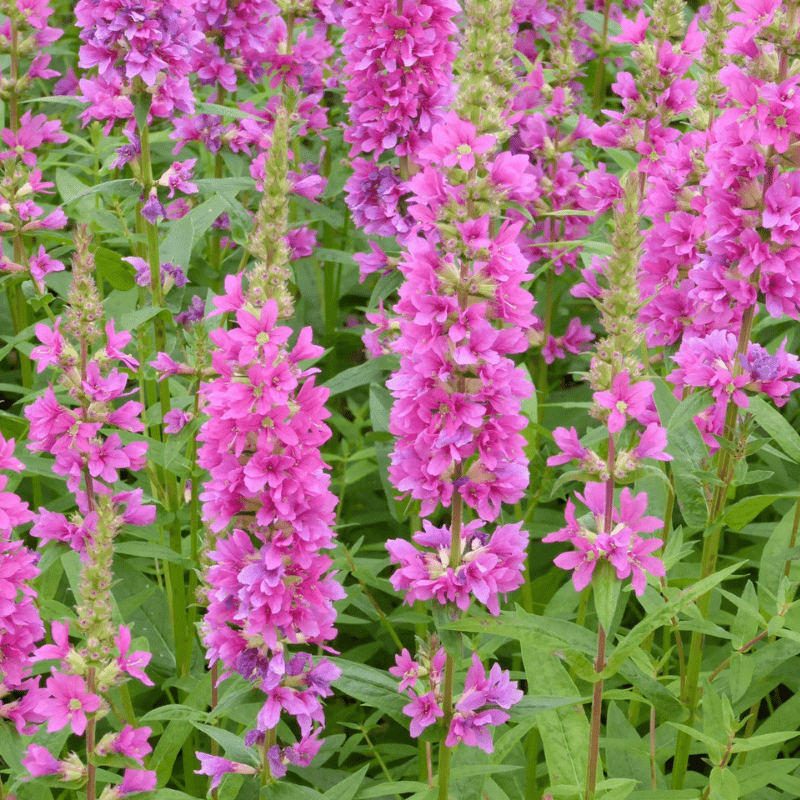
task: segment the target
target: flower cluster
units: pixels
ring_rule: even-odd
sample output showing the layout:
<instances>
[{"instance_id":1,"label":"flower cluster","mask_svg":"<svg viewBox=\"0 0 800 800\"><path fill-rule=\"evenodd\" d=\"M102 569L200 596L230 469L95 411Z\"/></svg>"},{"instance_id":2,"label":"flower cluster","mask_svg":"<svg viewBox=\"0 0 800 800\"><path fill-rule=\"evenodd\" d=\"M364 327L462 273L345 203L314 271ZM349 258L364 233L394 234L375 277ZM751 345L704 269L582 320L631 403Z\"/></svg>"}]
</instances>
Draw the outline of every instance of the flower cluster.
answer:
<instances>
[{"instance_id":1,"label":"flower cluster","mask_svg":"<svg viewBox=\"0 0 800 800\"><path fill-rule=\"evenodd\" d=\"M435 527L423 519L424 532L415 533L412 539L427 550L420 551L404 539L388 540L386 545L393 562L399 564L399 568L391 575L391 581L395 590L405 592L405 600L410 606L417 600L427 601L433 599L442 604L452 603L462 610L469 608L473 594L494 615L499 615L499 595L514 591L522 584L521 570L528 538L520 523L498 526L490 537L481 530L482 520L475 520L464 525L461 532L462 547L457 566L450 566L451 529L447 526Z\"/></svg>"},{"instance_id":2,"label":"flower cluster","mask_svg":"<svg viewBox=\"0 0 800 800\"><path fill-rule=\"evenodd\" d=\"M28 733L35 729L33 723L40 722L42 718L36 711L36 689L39 682L30 678L35 643L43 637L44 630L36 604L36 592L31 585L32 580L38 576L37 555L29 550L20 540L12 540L14 529L32 520L34 515L14 492L6 491L8 479L4 474L0 479L0 718L12 721L20 733ZM0 469L18 472L25 466L13 456L15 439L6 440L0 434Z\"/></svg>"},{"instance_id":3,"label":"flower cluster","mask_svg":"<svg viewBox=\"0 0 800 800\"><path fill-rule=\"evenodd\" d=\"M345 10L342 21L345 29L343 49L349 75L345 98L349 108L351 122L344 139L351 144L351 157L363 153L378 155L392 148L397 156L415 155L427 139L434 124L438 122L450 99L450 77L455 51L454 37L457 30L453 20L460 8L451 0L405 0L400 4L386 0L357 0Z\"/></svg>"},{"instance_id":4,"label":"flower cluster","mask_svg":"<svg viewBox=\"0 0 800 800\"><path fill-rule=\"evenodd\" d=\"M523 693L510 678L509 672L501 670L499 664L494 664L487 675L478 655L473 653L471 664L466 674L463 693L454 699L454 710L445 741L449 748L461 742L469 746L478 747L488 753L493 753L491 726L501 725L511 717L506 711L522 699ZM445 654L443 648L432 654L423 648L420 653L420 662L413 660L408 650L404 649L396 658L396 665L388 672L402 679L397 691L407 690L411 702L402 709L411 719L410 734L416 738L428 727L444 716L442 705L442 682Z\"/></svg>"},{"instance_id":5,"label":"flower cluster","mask_svg":"<svg viewBox=\"0 0 800 800\"><path fill-rule=\"evenodd\" d=\"M521 399L529 395L532 387L509 357L528 348L525 332L532 324L533 297L519 285L526 277L527 264L515 242L522 223L493 223L487 206L503 197L527 191L525 171L503 170L497 166L516 157L486 157L496 141L490 136L477 136L473 124L450 117L447 124L434 127L431 145L420 153L427 165L409 182L415 193L411 212L429 234L410 239L399 267L406 278L395 310L400 316L400 338L392 345L401 356L400 370L387 384L396 399L388 429L399 438L392 455L391 478L398 490L422 501L422 516L428 515L439 502L448 507L455 492L486 521L496 519L502 502L514 503L521 497L528 480L521 430L526 424L519 411ZM436 243L438 221L452 233L444 253ZM469 218L462 211L480 202L488 212ZM434 168L433 162L452 166L442 175ZM479 159L481 180L470 177ZM459 213L460 219L450 221L449 214ZM471 203L466 196L474 191L477 196ZM492 198L487 205L479 193Z\"/></svg>"},{"instance_id":6,"label":"flower cluster","mask_svg":"<svg viewBox=\"0 0 800 800\"><path fill-rule=\"evenodd\" d=\"M575 494L593 515L594 527L588 527L575 518L575 506L570 499L567 503L565 527L544 537L543 542L570 542L576 549L557 556L553 562L562 569L573 570L573 583L577 591L584 589L591 581L595 568L601 559L605 559L615 568L618 579L623 580L630 576L633 589L638 596L643 594L646 584L646 573L662 578L666 574L661 559L650 554L663 545L663 540L655 538L642 538L638 533L650 533L663 526L662 520L652 516L643 516L647 506L648 498L646 492L633 495L627 487L621 491L619 508L613 507L611 514L613 529L606 531L606 487L599 483L588 483L583 494Z\"/></svg>"},{"instance_id":7,"label":"flower cluster","mask_svg":"<svg viewBox=\"0 0 800 800\"><path fill-rule=\"evenodd\" d=\"M128 627L112 625L112 567L115 537L125 524L148 525L155 520L155 507L142 505L142 489L117 491L121 469L134 472L144 468L147 443L133 440L124 445L118 432L108 433L108 427L128 433L143 432L142 405L135 401L115 402L125 397L128 376L121 369L137 367L138 362L122 351L132 338L128 332L117 333L110 321L102 334L103 311L92 275L94 268L86 226L78 229L65 329L61 329L62 317L57 318L52 329L42 323L35 327L40 344L31 354L39 372L52 365L60 368L61 397L51 385L24 411L30 423L31 450L54 455L53 472L66 478L68 487L75 496L79 512L69 517L40 508L31 533L43 543L55 539L82 553L77 612L81 644L70 645L68 624L53 622L53 644L40 647L34 654L34 661L57 661L43 687L34 687L27 693L40 722L47 721L48 733L68 728L77 736L87 735L87 759L115 752L140 762L151 749L147 741L152 729L126 726L95 743L95 723L109 712L106 694L132 677L153 686L143 669L152 655L145 651L130 651L131 635ZM60 762L41 746L31 744L23 762L33 776L57 774L65 781L83 782L87 769L74 754ZM155 789L155 772L127 769L120 786L107 786L100 797L113 800L131 792Z\"/></svg>"},{"instance_id":8,"label":"flower cluster","mask_svg":"<svg viewBox=\"0 0 800 800\"><path fill-rule=\"evenodd\" d=\"M293 648L321 644L335 637L333 601L344 596L340 585L327 573L332 560L322 552L332 547L335 499L318 449L331 434L323 420L329 415L323 406L328 391L314 385L314 369L303 369L299 362L319 356L321 349L311 343L311 328L304 328L293 348L286 345L292 329L278 324L278 303L272 297L255 307L243 293L241 278L227 278L225 295L215 301L220 311L234 311L237 324L229 330L217 329L210 334L218 349L213 354L213 365L218 376L205 387L207 422L200 428L198 462L211 473L201 496L206 522L215 537L206 576L208 607L201 631L211 664L221 661L226 671L237 671L267 696L254 729L247 735L247 745L262 742L276 727L282 710L297 720L302 735L299 745L270 759L272 775L280 778L279 762L291 762L297 749L310 759L321 743L316 739L324 719L320 698L330 695L330 683L340 671L324 658L315 663L307 652L291 652Z\"/></svg>"},{"instance_id":9,"label":"flower cluster","mask_svg":"<svg viewBox=\"0 0 800 800\"><path fill-rule=\"evenodd\" d=\"M0 252L0 271L27 275L32 279L40 292L44 292L44 279L47 274L64 270L64 264L48 254L43 244L36 248L21 247L22 235L29 237L37 231L59 230L67 225L67 217L60 208L50 209L40 196L51 193L53 182L44 181L42 171L36 168L38 148L45 144L62 144L68 140L59 120L48 120L44 114L33 114L29 109L18 119L12 119L10 127L3 128L0 135L8 150L0 150L0 161L2 176L0 183L0 234L15 241L14 258Z\"/></svg>"},{"instance_id":10,"label":"flower cluster","mask_svg":"<svg viewBox=\"0 0 800 800\"><path fill-rule=\"evenodd\" d=\"M196 24L192 0L122 0L118 2L103 0L78 0L74 10L83 44L80 49L79 66L85 69L98 69L94 76L80 78L81 98L88 106L80 115L85 124L91 119L106 120L106 131L118 120L130 120L135 112L131 94L137 84L148 87L152 95L151 114L160 117L171 116L175 110L191 113L194 108L194 98L189 82L193 50L204 37Z\"/></svg>"}]
</instances>

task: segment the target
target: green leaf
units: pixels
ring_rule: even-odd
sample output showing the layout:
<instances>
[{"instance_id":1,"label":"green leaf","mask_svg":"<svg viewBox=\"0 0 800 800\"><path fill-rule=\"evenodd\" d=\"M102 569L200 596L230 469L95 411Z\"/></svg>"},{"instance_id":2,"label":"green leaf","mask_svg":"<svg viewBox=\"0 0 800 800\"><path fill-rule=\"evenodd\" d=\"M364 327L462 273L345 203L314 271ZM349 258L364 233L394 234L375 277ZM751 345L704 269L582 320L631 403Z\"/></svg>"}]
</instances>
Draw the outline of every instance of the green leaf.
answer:
<instances>
[{"instance_id":1,"label":"green leaf","mask_svg":"<svg viewBox=\"0 0 800 800\"><path fill-rule=\"evenodd\" d=\"M618 671L621 665L634 648L638 648L651 632L668 623L672 617L733 574L742 565L736 564L717 572L679 593L672 601L666 603L639 623L619 642L609 660L603 673L603 677L611 677Z\"/></svg>"},{"instance_id":2,"label":"green leaf","mask_svg":"<svg viewBox=\"0 0 800 800\"><path fill-rule=\"evenodd\" d=\"M795 463L800 464L800 435L795 429L775 408L760 397L750 397L750 404L747 410L752 414L760 426L772 437L774 441Z\"/></svg>"},{"instance_id":3,"label":"green leaf","mask_svg":"<svg viewBox=\"0 0 800 800\"><path fill-rule=\"evenodd\" d=\"M758 600L761 608L777 611L775 598L777 597L779 589L784 573L786 555L791 539L795 509L790 509L775 526L761 553L757 585Z\"/></svg>"},{"instance_id":4,"label":"green leaf","mask_svg":"<svg viewBox=\"0 0 800 800\"><path fill-rule=\"evenodd\" d=\"M585 783L589 748L589 724L582 705L574 705L540 713L536 725L544 748L550 784L566 783L581 786ZM538 649L529 641L521 642L522 657L528 680L539 689L547 692L554 697L577 697L580 693L558 657Z\"/></svg>"},{"instance_id":5,"label":"green leaf","mask_svg":"<svg viewBox=\"0 0 800 800\"><path fill-rule=\"evenodd\" d=\"M800 732L796 731L785 731L752 736L748 738L735 739L732 748L732 752L745 752L759 749L781 743L800 736Z\"/></svg>"},{"instance_id":6,"label":"green leaf","mask_svg":"<svg viewBox=\"0 0 800 800\"><path fill-rule=\"evenodd\" d=\"M738 800L739 796L739 789L738 780L732 770L718 767L713 767L709 780L709 784L711 791L710 796L711 800Z\"/></svg>"},{"instance_id":7,"label":"green leaf","mask_svg":"<svg viewBox=\"0 0 800 800\"><path fill-rule=\"evenodd\" d=\"M381 384L373 382L370 386L370 415L373 431L388 432L389 417L393 403L393 399L389 391Z\"/></svg>"},{"instance_id":8,"label":"green leaf","mask_svg":"<svg viewBox=\"0 0 800 800\"><path fill-rule=\"evenodd\" d=\"M330 395L333 396L370 383L383 377L385 372L396 370L398 365L398 357L392 353L377 358L371 359L355 367L350 368L338 374L322 385L330 390Z\"/></svg>"},{"instance_id":9,"label":"green leaf","mask_svg":"<svg viewBox=\"0 0 800 800\"><path fill-rule=\"evenodd\" d=\"M446 652L454 658L456 666L460 664L462 657L462 646L460 634L454 632L451 627L451 623L455 622L449 613L449 608L455 609L455 606L445 606L438 602L433 602L431 611L437 632L441 640Z\"/></svg>"},{"instance_id":10,"label":"green leaf","mask_svg":"<svg viewBox=\"0 0 800 800\"><path fill-rule=\"evenodd\" d=\"M328 658L341 669L343 675L335 681L335 689L358 700L368 706L380 709L404 726L408 723L402 709L408 702L406 697L398 693L396 680L385 671L364 664L360 664L343 658Z\"/></svg>"},{"instance_id":11,"label":"green leaf","mask_svg":"<svg viewBox=\"0 0 800 800\"><path fill-rule=\"evenodd\" d=\"M330 789L326 791L324 797L330 800L353 800L362 784L367 771L368 767L364 766L359 772L348 776Z\"/></svg>"},{"instance_id":12,"label":"green leaf","mask_svg":"<svg viewBox=\"0 0 800 800\"><path fill-rule=\"evenodd\" d=\"M231 760L257 767L259 766L258 758L253 749L245 745L243 738L221 728L190 720L193 726L204 732L212 739L222 746L227 757Z\"/></svg>"},{"instance_id":13,"label":"green leaf","mask_svg":"<svg viewBox=\"0 0 800 800\"><path fill-rule=\"evenodd\" d=\"M752 657L735 651L732 655L729 670L729 679L731 695L731 700L735 703L742 698L752 683L754 668L754 663Z\"/></svg>"},{"instance_id":14,"label":"green leaf","mask_svg":"<svg viewBox=\"0 0 800 800\"><path fill-rule=\"evenodd\" d=\"M370 297L368 305L369 310L378 308L379 301L386 298L399 288L405 279L404 276L400 270L394 270L380 277L375 286Z\"/></svg>"},{"instance_id":15,"label":"green leaf","mask_svg":"<svg viewBox=\"0 0 800 800\"><path fill-rule=\"evenodd\" d=\"M349 252L328 248L320 247L314 249L313 257L321 261L350 266L358 266Z\"/></svg>"},{"instance_id":16,"label":"green leaf","mask_svg":"<svg viewBox=\"0 0 800 800\"><path fill-rule=\"evenodd\" d=\"M592 596L598 618L605 631L611 633L621 591L621 582L617 577L615 568L608 561L602 560L597 564L592 577Z\"/></svg>"},{"instance_id":17,"label":"green leaf","mask_svg":"<svg viewBox=\"0 0 800 800\"><path fill-rule=\"evenodd\" d=\"M277 781L262 788L260 793L260 797L266 800L320 800L325 797L320 793L310 788L294 784L290 784L284 781Z\"/></svg>"},{"instance_id":18,"label":"green leaf","mask_svg":"<svg viewBox=\"0 0 800 800\"><path fill-rule=\"evenodd\" d=\"M394 782L387 782L364 789L358 794L359 800L370 800L373 798L384 797L393 794L404 794L412 792L423 792L428 790L427 784L415 781L396 781Z\"/></svg>"},{"instance_id":19,"label":"green leaf","mask_svg":"<svg viewBox=\"0 0 800 800\"><path fill-rule=\"evenodd\" d=\"M745 498L726 509L721 522L735 531L740 531L760 513L778 500L790 498L800 498L800 492L784 492L786 493L757 495Z\"/></svg>"},{"instance_id":20,"label":"green leaf","mask_svg":"<svg viewBox=\"0 0 800 800\"><path fill-rule=\"evenodd\" d=\"M609 705L607 721L607 733L605 741L607 767L610 775L622 775L629 776L643 786L650 785L650 758L649 743L640 736L616 703L612 701Z\"/></svg>"},{"instance_id":21,"label":"green leaf","mask_svg":"<svg viewBox=\"0 0 800 800\"><path fill-rule=\"evenodd\" d=\"M505 636L540 649L550 651L558 651L573 650L594 657L596 650L596 638L590 631L574 623L552 617L544 617L528 613L518 606L515 612L505 611L498 617L470 617L448 625L449 629L482 634Z\"/></svg>"},{"instance_id":22,"label":"green leaf","mask_svg":"<svg viewBox=\"0 0 800 800\"><path fill-rule=\"evenodd\" d=\"M151 709L139 718L140 722L172 720L198 720L203 719L207 716L204 711L181 704L173 704Z\"/></svg>"},{"instance_id":23,"label":"green leaf","mask_svg":"<svg viewBox=\"0 0 800 800\"><path fill-rule=\"evenodd\" d=\"M197 241L203 236L213 223L228 207L228 201L222 194L209 198L180 219L171 224L168 234L164 239L160 249L160 258L162 262L170 262L180 266L185 270L189 268L192 250Z\"/></svg>"},{"instance_id":24,"label":"green leaf","mask_svg":"<svg viewBox=\"0 0 800 800\"><path fill-rule=\"evenodd\" d=\"M120 255L114 251L107 248L100 247L94 252L95 264L98 279L107 281L115 289L126 291L134 287L135 283L131 267L122 260Z\"/></svg>"}]
</instances>

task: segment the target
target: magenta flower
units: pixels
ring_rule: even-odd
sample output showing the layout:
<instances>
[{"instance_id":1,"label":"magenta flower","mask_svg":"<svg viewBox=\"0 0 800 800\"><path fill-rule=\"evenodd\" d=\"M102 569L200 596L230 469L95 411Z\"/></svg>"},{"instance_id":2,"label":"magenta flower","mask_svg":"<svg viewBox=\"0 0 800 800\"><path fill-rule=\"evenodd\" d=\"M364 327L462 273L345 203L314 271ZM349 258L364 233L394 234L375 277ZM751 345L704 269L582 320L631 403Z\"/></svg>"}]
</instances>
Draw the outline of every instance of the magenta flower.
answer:
<instances>
[{"instance_id":1,"label":"magenta flower","mask_svg":"<svg viewBox=\"0 0 800 800\"><path fill-rule=\"evenodd\" d=\"M568 430L562 427L557 427L553 432L553 436L556 444L563 452L547 458L547 465L552 466L564 464L574 459L582 460L587 453L587 449L580 444L576 429L572 427Z\"/></svg>"},{"instance_id":2,"label":"magenta flower","mask_svg":"<svg viewBox=\"0 0 800 800\"><path fill-rule=\"evenodd\" d=\"M409 689L409 696L413 701L405 706L402 712L411 718L410 735L415 738L419 736L425 728L435 723L437 718L441 718L444 714L433 690L421 696L416 696L413 691Z\"/></svg>"},{"instance_id":3,"label":"magenta flower","mask_svg":"<svg viewBox=\"0 0 800 800\"><path fill-rule=\"evenodd\" d=\"M479 529L482 524L480 519L466 524L462 533L462 550L460 565L454 570L449 564L450 531L448 527L437 528L423 519L424 531L413 534L413 540L429 550L420 551L404 539L389 540L386 545L393 562L401 565L390 579L395 590L406 592L405 602L412 604L416 600L428 600L434 598L440 603L454 602L462 610L468 609L473 595L495 615L499 614L499 594L505 594L518 588L522 581L521 574L528 538L519 523L498 527L490 538Z\"/></svg>"},{"instance_id":4,"label":"magenta flower","mask_svg":"<svg viewBox=\"0 0 800 800\"><path fill-rule=\"evenodd\" d=\"M630 386L630 376L626 371L615 376L611 391L603 391L595 393L594 397L595 401L600 407L610 409L611 413L608 418L607 423L608 428L611 433L617 433L625 426L626 416L636 418L644 413L647 409L650 398L655 390L654 384L649 381L640 381Z\"/></svg>"},{"instance_id":5,"label":"magenta flower","mask_svg":"<svg viewBox=\"0 0 800 800\"><path fill-rule=\"evenodd\" d=\"M46 684L49 696L39 702L37 710L48 719L48 732L52 733L69 725L75 735L83 735L88 721L86 715L96 713L100 706L100 697L87 691L84 679L76 675L66 675L54 672L52 676L46 680Z\"/></svg>"},{"instance_id":6,"label":"magenta flower","mask_svg":"<svg viewBox=\"0 0 800 800\"><path fill-rule=\"evenodd\" d=\"M389 673L402 679L397 691L403 691L407 688L412 687L416 684L420 668L419 664L413 660L408 650L404 648L401 654L395 656L396 666L388 668Z\"/></svg>"},{"instance_id":7,"label":"magenta flower","mask_svg":"<svg viewBox=\"0 0 800 800\"><path fill-rule=\"evenodd\" d=\"M122 783L118 787L119 796L122 797L141 792L151 791L156 788L157 780L156 772L151 770L138 770L129 768L124 771Z\"/></svg>"},{"instance_id":8,"label":"magenta flower","mask_svg":"<svg viewBox=\"0 0 800 800\"><path fill-rule=\"evenodd\" d=\"M23 765L28 771L32 777L39 777L56 774L60 771L61 765L45 747L32 743L28 747L25 755L21 760Z\"/></svg>"},{"instance_id":9,"label":"magenta flower","mask_svg":"<svg viewBox=\"0 0 800 800\"><path fill-rule=\"evenodd\" d=\"M645 431L641 434L639 442L636 447L635 452L639 458L649 458L661 461L668 461L673 460L673 456L664 451L667 445L667 434L666 429L662 427L657 423L652 423L646 426Z\"/></svg>"},{"instance_id":10,"label":"magenta flower","mask_svg":"<svg viewBox=\"0 0 800 800\"><path fill-rule=\"evenodd\" d=\"M144 765L144 756L151 752L152 748L147 741L152 732L152 728L146 727L135 729L130 725L125 725L121 731L105 735L96 745L96 752L100 755L107 755L111 753L118 753L135 760Z\"/></svg>"},{"instance_id":11,"label":"magenta flower","mask_svg":"<svg viewBox=\"0 0 800 800\"><path fill-rule=\"evenodd\" d=\"M257 773L257 770L251 766L231 761L222 757L214 756L200 752L196 752L197 757L201 763L201 769L195 770L195 774L200 774L212 777L210 788L212 791L220 785L222 778L225 774L247 774L252 775Z\"/></svg>"},{"instance_id":12,"label":"magenta flower","mask_svg":"<svg viewBox=\"0 0 800 800\"><path fill-rule=\"evenodd\" d=\"M147 686L154 686L152 682L143 670L152 658L152 654L145 651L136 651L129 653L131 638L130 629L122 624L119 628L119 635L113 638L120 652L117 661L120 670L137 679Z\"/></svg>"},{"instance_id":13,"label":"magenta flower","mask_svg":"<svg viewBox=\"0 0 800 800\"><path fill-rule=\"evenodd\" d=\"M476 162L475 156L490 152L495 146L498 140L492 135L477 135L475 127L471 122L460 119L455 113L449 112L442 123L433 127L431 134L431 144L419 151L423 163L440 163L448 167L457 166L464 170L474 169Z\"/></svg>"},{"instance_id":14,"label":"magenta flower","mask_svg":"<svg viewBox=\"0 0 800 800\"><path fill-rule=\"evenodd\" d=\"M597 562L601 555L595 542L581 536L573 539L573 545L578 549L560 554L554 560L555 565L566 570L573 570L573 583L576 591L582 591L591 581Z\"/></svg>"}]
</instances>

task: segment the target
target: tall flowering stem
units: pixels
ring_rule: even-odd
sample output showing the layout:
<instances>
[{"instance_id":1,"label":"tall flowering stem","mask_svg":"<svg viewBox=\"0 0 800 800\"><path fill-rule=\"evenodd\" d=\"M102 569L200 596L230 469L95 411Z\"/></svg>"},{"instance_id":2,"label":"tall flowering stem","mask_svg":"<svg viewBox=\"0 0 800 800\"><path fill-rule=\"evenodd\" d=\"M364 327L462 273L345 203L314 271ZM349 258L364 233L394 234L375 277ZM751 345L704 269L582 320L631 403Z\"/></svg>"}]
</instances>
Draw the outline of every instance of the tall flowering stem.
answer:
<instances>
[{"instance_id":1,"label":"tall flowering stem","mask_svg":"<svg viewBox=\"0 0 800 800\"><path fill-rule=\"evenodd\" d=\"M132 338L128 332L116 332L112 321L102 328L103 310L93 277L94 267L87 227L82 226L77 230L69 302L62 332L62 317L57 318L52 329L42 324L35 326L40 345L31 352L39 373L51 365L61 368L60 387L70 397L70 406L61 403L52 386L24 410L30 424L31 450L54 455L53 473L65 477L68 490L74 493L79 511L69 517L40 508L32 532L43 543L54 540L66 543L81 554L81 573L76 610L82 645L70 646L68 623L53 622L53 644L36 650L36 661L57 661L43 690L33 691L40 722L47 721L48 733L70 727L74 735L86 737L86 765L74 754L65 762L58 762L43 748L32 744L22 762L33 776L59 773L64 781L85 783L87 800L95 800L99 792L96 759L117 751L140 762L151 749L147 742L150 728L133 729L131 717L122 730L97 739L97 721L109 714L109 690L122 686L129 676L153 686L143 669L151 658L145 651L129 652L130 630L124 626L115 629L112 623L112 596L114 539L124 525L151 525L155 519L155 507L142 505L142 489L116 491L121 471L137 472L145 466L147 444L135 440L123 445L116 429L140 434L145 428L139 417L144 407L133 401L116 402L126 396L127 370L139 366L135 359L122 351ZM135 785L147 790L155 788L156 773L127 769L119 788L106 786L101 800L117 800L124 788Z\"/></svg>"},{"instance_id":2,"label":"tall flowering stem","mask_svg":"<svg viewBox=\"0 0 800 800\"><path fill-rule=\"evenodd\" d=\"M521 399L530 395L532 387L510 357L528 347L525 332L533 323L533 299L520 285L527 277L526 263L515 241L523 224L503 219L507 202L531 200L535 178L527 172L527 157L498 152L498 144L509 136L502 99L509 77L504 68L491 78L478 53L486 29L507 31L489 12L489 4L475 3L468 7L469 28L460 62L462 92L444 122L432 127L430 144L417 153L417 172L407 184L411 192L409 215L418 222L399 264L407 280L399 289L399 337L392 347L401 355L400 368L387 384L395 398L388 429L398 437L391 459L390 478L399 491L421 501L421 517L429 517L439 505L451 508L450 524L435 528L426 518L412 538L423 550L402 539L386 543L393 562L400 566L390 578L395 589L405 592L406 603L433 600L442 620L455 620L476 597L494 614L499 614L499 595L520 587L527 536L519 523L498 526L491 536L481 529L500 515L502 503L516 503L527 485L527 462L523 450ZM456 639L444 652L421 646L416 663L404 649L396 667L411 701L403 710L411 719L411 736L442 720L437 796L448 799L452 750L460 742L492 752L492 726L502 723L521 693L496 663L487 677L476 654L466 675L464 691L458 696L455 682L463 657ZM506 34L492 41L491 64L506 64L504 48L513 46ZM488 94L499 99L488 107L473 101ZM510 4L501 10L510 23Z\"/></svg>"},{"instance_id":3,"label":"tall flowering stem","mask_svg":"<svg viewBox=\"0 0 800 800\"><path fill-rule=\"evenodd\" d=\"M793 241L781 228L782 215L776 212L778 204L794 189L796 173L782 174L780 156L800 134L797 123L787 126L784 115L786 108L769 106L758 114L752 143L759 142L766 153L761 166L762 184L750 176L751 189L762 189L754 207L761 215L760 223L768 231L773 248L780 252L781 245ZM700 577L704 579L714 572L723 530L722 518L734 473L732 446L737 436L738 409L747 402L735 389L728 396L721 433L723 442L718 455L717 480L709 507L708 528L704 537ZM747 385L755 370L750 339L760 290L764 292L767 309L774 316L795 309L785 307L786 301L781 300L779 306L770 296L779 282L770 274L774 259L765 258L763 273L761 264L741 271L747 275L747 299L739 303L741 317L730 378L731 387ZM736 18L748 24L747 36L755 36L757 31L766 38L775 37L776 43L797 39L798 32L797 2L793 0L783 10L782 27L770 26L772 15L755 19L756 11L749 8ZM694 724L701 697L700 678L703 653L703 636L694 631L691 640L683 701L689 712L689 727ZM688 733L681 731L678 735L672 778L672 788L683 788L692 738ZM718 126L721 130L728 119L743 112L736 101L745 105L748 101L742 90L750 81L762 81L739 71L742 83L731 90L731 107L719 117ZM780 49L777 68L771 77L776 85L782 85L788 75L789 55L785 49ZM712 595L708 593L698 599L698 608L704 619L708 616ZM781 378L780 354L769 363L772 374L757 377ZM747 55L754 58L747 65L754 71L760 67L758 50L748 49ZM784 291L791 298L790 305L796 307L798 294ZM721 159L717 156L711 163L712 172ZM751 259L747 253L741 253L742 261ZM782 392L778 401L784 402ZM740 241L747 235L745 230Z\"/></svg>"},{"instance_id":4,"label":"tall flowering stem","mask_svg":"<svg viewBox=\"0 0 800 800\"><path fill-rule=\"evenodd\" d=\"M319 449L330 436L324 405L328 392L315 384L316 369L301 367L301 362L318 357L323 349L311 344L311 328L303 329L293 347L287 344L292 331L278 321L292 313L286 234L288 111L283 107L277 114L262 200L248 247L257 260L246 276L228 276L225 294L215 300L219 312L231 312L237 324L212 331L214 379L203 388L209 418L199 433L198 463L211 473L201 497L208 534L204 594L208 607L200 630L211 665L222 664L224 676L236 670L264 700L253 729L245 735L245 744L258 750L261 783L270 783L286 775L287 764L308 764L319 750L324 714L321 699L332 694L330 684L340 673L326 658L314 658L308 647L323 646L335 636L333 601L343 597L343 590L328 571L332 560L322 552L334 546L332 528L336 503ZM224 772L256 772L252 768L200 753L201 773L212 777L212 788ZM292 719L301 732L298 742L282 747L277 738L277 726L282 717Z\"/></svg>"}]
</instances>

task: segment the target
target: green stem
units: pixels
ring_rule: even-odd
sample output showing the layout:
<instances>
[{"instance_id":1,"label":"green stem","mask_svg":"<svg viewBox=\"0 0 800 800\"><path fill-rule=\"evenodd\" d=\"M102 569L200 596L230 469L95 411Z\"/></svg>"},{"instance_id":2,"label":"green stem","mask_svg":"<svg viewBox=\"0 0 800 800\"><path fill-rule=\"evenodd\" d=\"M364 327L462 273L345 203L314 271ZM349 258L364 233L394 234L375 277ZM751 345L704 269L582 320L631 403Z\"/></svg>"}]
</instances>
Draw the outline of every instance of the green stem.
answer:
<instances>
[{"instance_id":1,"label":"green stem","mask_svg":"<svg viewBox=\"0 0 800 800\"><path fill-rule=\"evenodd\" d=\"M594 685L592 703L590 731L589 756L585 792L585 800L594 800L596 792L596 785L598 768L603 686L603 680L598 680ZM598 628L597 655L594 667L597 674L601 673L605 667L606 662L605 658L606 634L601 623Z\"/></svg>"},{"instance_id":2,"label":"green stem","mask_svg":"<svg viewBox=\"0 0 800 800\"><path fill-rule=\"evenodd\" d=\"M548 366L541 352L537 354L538 366L536 381L537 390L539 394L537 412L537 421L539 425L543 424L544 410L548 395ZM552 325L554 285L554 273L552 267L547 270L545 309L545 314L543 322L542 347L546 346ZM554 236L558 234L554 230Z\"/></svg>"},{"instance_id":3,"label":"green stem","mask_svg":"<svg viewBox=\"0 0 800 800\"><path fill-rule=\"evenodd\" d=\"M731 446L735 436L737 407L732 397L728 400L723 435L723 440L719 453L717 476L719 482L715 487L709 511L709 524L703 543L700 579L705 579L714 573L722 536L722 518L727 500L728 491L733 478ZM694 725L701 697L700 678L702 663L704 635L698 631L693 631L691 639L686 673L685 692L681 697L689 713L687 724L690 729ZM689 733L678 731L671 786L675 790L683 789L692 739ZM746 353L751 337L755 306L751 305L744 311L736 353L734 359L733 378L742 373L739 355ZM708 592L697 599L697 607L703 619L707 620L712 594ZM755 285L758 285L758 270L755 276Z\"/></svg>"},{"instance_id":4,"label":"green stem","mask_svg":"<svg viewBox=\"0 0 800 800\"><path fill-rule=\"evenodd\" d=\"M443 703L444 707L444 715L443 720L445 733L441 739L438 778L438 800L448 800L449 792L450 767L451 763L452 749L445 744L447 732L453 717L453 690L455 666L453 656L447 652L446 660L443 691L444 691Z\"/></svg>"}]
</instances>

